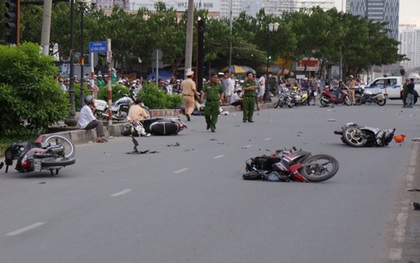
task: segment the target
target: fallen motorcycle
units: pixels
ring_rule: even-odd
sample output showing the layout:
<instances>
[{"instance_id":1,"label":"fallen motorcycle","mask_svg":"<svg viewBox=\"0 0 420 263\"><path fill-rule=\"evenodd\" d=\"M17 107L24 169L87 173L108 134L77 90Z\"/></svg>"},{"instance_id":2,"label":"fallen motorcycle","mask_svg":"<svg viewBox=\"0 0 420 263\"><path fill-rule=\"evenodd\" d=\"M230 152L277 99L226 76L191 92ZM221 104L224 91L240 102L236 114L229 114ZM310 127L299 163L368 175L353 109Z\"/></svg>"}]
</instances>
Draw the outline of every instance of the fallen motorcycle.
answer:
<instances>
[{"instance_id":1,"label":"fallen motorcycle","mask_svg":"<svg viewBox=\"0 0 420 263\"><path fill-rule=\"evenodd\" d=\"M334 131L334 134L341 135L342 142L350 146L357 147L364 147L362 146L371 147L380 147L387 146L392 140L394 135L395 129L388 129L384 130L367 126L360 126L354 123L348 123L340 128L342 129Z\"/></svg>"},{"instance_id":2,"label":"fallen motorcycle","mask_svg":"<svg viewBox=\"0 0 420 263\"><path fill-rule=\"evenodd\" d=\"M16 160L16 170L23 173L28 172L40 172L43 170L49 170L52 176L58 173L61 168L71 165L75 163L75 148L73 142L65 136L59 135L52 135L45 138L41 136L34 142L26 142L14 143L6 149L5 154L6 174L8 171L8 166L13 165L13 161Z\"/></svg>"},{"instance_id":3,"label":"fallen motorcycle","mask_svg":"<svg viewBox=\"0 0 420 263\"><path fill-rule=\"evenodd\" d=\"M146 136L147 134L160 135L173 135L177 134L181 131L187 127L182 121L177 118L154 118L150 119L142 120L138 122L130 122L125 125L120 133L124 136L132 136L136 137L141 136Z\"/></svg>"},{"instance_id":4,"label":"fallen motorcycle","mask_svg":"<svg viewBox=\"0 0 420 263\"><path fill-rule=\"evenodd\" d=\"M264 155L251 158L246 161L246 168L247 173L243 174L243 179L248 180L259 180L281 182L297 181L300 182L319 182L327 180L334 176L337 172L339 168L339 163L335 158L329 155L325 154L312 155L310 152L299 150L294 147L291 149L286 149L278 150L271 155Z\"/></svg>"}]
</instances>

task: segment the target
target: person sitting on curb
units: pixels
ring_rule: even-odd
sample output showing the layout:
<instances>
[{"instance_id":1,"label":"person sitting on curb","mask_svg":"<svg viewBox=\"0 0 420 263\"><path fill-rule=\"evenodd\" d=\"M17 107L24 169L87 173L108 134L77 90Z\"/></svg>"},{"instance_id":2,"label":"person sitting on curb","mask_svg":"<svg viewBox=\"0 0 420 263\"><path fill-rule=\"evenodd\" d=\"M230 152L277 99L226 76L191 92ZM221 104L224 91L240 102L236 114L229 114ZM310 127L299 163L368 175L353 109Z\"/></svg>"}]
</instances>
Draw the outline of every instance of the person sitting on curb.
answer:
<instances>
[{"instance_id":1,"label":"person sitting on curb","mask_svg":"<svg viewBox=\"0 0 420 263\"><path fill-rule=\"evenodd\" d=\"M232 106L239 107L240 110L242 110L242 99L241 94L242 90L240 89L238 89L231 97L231 104Z\"/></svg>"},{"instance_id":2,"label":"person sitting on curb","mask_svg":"<svg viewBox=\"0 0 420 263\"><path fill-rule=\"evenodd\" d=\"M106 138L105 140L105 135L102 122L96 119L93 113L95 110L95 106L94 99L92 95L87 95L85 98L85 104L82 108L80 112L80 117L78 122L81 129L84 130L89 130L95 128L96 128L96 133L97 137L96 142L100 143L107 142Z\"/></svg>"}]
</instances>

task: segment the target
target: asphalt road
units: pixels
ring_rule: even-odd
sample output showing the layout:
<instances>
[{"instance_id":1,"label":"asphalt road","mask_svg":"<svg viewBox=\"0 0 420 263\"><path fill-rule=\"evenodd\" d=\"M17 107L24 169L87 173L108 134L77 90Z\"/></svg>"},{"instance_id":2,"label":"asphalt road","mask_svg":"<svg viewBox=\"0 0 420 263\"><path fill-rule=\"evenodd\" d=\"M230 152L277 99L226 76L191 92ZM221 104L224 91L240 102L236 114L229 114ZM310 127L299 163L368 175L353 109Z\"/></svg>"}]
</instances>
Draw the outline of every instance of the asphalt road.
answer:
<instances>
[{"instance_id":1,"label":"asphalt road","mask_svg":"<svg viewBox=\"0 0 420 263\"><path fill-rule=\"evenodd\" d=\"M96 262L100 263L159 262L198 262L202 263L229 262L321 262L325 263L388 262L392 259L399 260L398 248L390 240L397 227L405 227L394 223L400 212L395 203L405 184L407 169L414 147L410 139L420 136L419 126L420 108L404 109L395 101L383 107L372 105L326 108L308 106L289 109L272 109L256 112L255 123L242 123L242 112L219 117L216 133L206 132L204 118L193 116L188 129L175 136L155 136L139 138L140 150L158 151L154 153L140 155L128 154L133 146L130 138L116 138L105 144L77 145L77 163L60 171L58 176L50 177L49 173L20 174L15 171L0 175L0 263L55 263ZM340 169L332 179L321 183L279 183L242 180L245 159L291 145L316 153L332 154L340 162ZM382 128L397 128L396 134L406 134L406 142L400 144L393 142L386 148L354 148L344 145L333 131L348 122Z\"/></svg>"}]
</instances>

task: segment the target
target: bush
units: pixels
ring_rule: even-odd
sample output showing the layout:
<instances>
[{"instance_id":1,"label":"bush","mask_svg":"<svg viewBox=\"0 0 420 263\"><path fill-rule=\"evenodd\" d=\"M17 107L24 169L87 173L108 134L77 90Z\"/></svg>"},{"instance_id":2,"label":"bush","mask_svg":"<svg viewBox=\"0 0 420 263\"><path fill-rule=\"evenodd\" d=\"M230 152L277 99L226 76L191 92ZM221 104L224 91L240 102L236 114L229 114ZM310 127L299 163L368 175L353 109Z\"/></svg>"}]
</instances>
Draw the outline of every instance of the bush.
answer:
<instances>
[{"instance_id":1,"label":"bush","mask_svg":"<svg viewBox=\"0 0 420 263\"><path fill-rule=\"evenodd\" d=\"M182 96L177 94L175 95L168 95L161 89L153 83L144 83L143 88L138 95L142 98L145 105L149 107L149 109L174 109L178 106L182 106Z\"/></svg>"},{"instance_id":2,"label":"bush","mask_svg":"<svg viewBox=\"0 0 420 263\"><path fill-rule=\"evenodd\" d=\"M126 87L123 85L116 85L112 87L112 101L114 102L116 101L125 95L130 93L130 89ZM108 90L107 86L106 86L99 89L97 98L103 100L108 101Z\"/></svg>"},{"instance_id":3,"label":"bush","mask_svg":"<svg viewBox=\"0 0 420 263\"><path fill-rule=\"evenodd\" d=\"M16 134L21 134L27 132L36 133L47 129L51 125L59 121L68 117L69 113L70 104L67 96L62 92L61 87L55 78L58 74L58 69L55 65L52 57L41 54L39 45L34 43L24 43L19 46L15 47L0 45L0 135L11 133Z\"/></svg>"}]
</instances>

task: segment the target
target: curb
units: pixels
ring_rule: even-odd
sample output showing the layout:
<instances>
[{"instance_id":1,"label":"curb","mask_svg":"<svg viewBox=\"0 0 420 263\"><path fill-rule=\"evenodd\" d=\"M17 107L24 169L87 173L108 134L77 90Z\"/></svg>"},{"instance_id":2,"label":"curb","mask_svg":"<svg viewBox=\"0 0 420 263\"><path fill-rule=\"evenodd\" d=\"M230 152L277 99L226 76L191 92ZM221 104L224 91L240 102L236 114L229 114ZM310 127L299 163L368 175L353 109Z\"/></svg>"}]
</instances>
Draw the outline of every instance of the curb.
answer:
<instances>
[{"instance_id":1,"label":"curb","mask_svg":"<svg viewBox=\"0 0 420 263\"><path fill-rule=\"evenodd\" d=\"M55 132L54 133L42 134L42 136L49 136L52 134L57 134L65 136L72 140L74 144L78 144L91 143L96 141L96 129L88 130L82 130L68 127L68 130ZM107 121L103 121L104 127L105 137L109 138L116 137L121 137L121 129L127 124L124 122L114 123L109 126ZM181 109L161 109L157 110L150 110L151 117L178 117L183 115ZM237 107L228 105L230 106L220 106L225 111L232 112L236 112L241 111ZM274 102L269 102L258 106L261 109L266 109L273 108Z\"/></svg>"}]
</instances>

